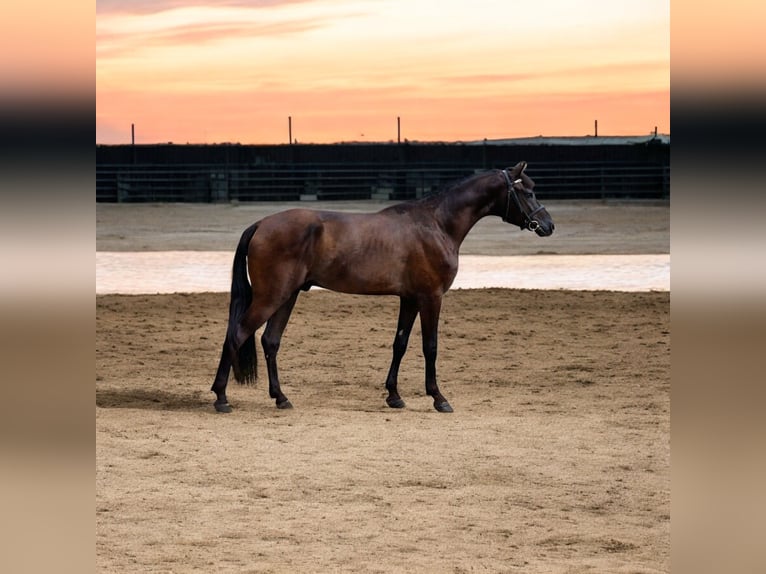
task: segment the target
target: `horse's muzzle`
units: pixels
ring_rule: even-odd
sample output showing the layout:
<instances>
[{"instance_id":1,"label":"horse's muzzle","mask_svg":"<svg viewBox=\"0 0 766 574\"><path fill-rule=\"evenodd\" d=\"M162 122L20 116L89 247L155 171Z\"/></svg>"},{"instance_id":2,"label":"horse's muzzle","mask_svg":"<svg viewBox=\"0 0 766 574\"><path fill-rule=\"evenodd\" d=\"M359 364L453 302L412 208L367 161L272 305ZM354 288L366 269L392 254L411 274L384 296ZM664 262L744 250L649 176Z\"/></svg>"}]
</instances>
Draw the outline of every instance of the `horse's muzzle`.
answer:
<instances>
[{"instance_id":1,"label":"horse's muzzle","mask_svg":"<svg viewBox=\"0 0 766 574\"><path fill-rule=\"evenodd\" d=\"M551 220L547 225L542 224L538 221L533 219L528 224L528 229L535 232L538 236L544 237L552 235L555 227Z\"/></svg>"}]
</instances>

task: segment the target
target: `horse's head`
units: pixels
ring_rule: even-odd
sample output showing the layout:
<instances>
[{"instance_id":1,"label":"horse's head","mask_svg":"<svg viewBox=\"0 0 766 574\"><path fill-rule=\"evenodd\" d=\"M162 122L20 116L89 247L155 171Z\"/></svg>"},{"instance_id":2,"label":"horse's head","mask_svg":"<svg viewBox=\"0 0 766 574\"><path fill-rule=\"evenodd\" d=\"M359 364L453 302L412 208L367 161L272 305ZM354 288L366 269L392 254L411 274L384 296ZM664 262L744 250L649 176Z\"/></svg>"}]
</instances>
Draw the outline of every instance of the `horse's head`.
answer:
<instances>
[{"instance_id":1,"label":"horse's head","mask_svg":"<svg viewBox=\"0 0 766 574\"><path fill-rule=\"evenodd\" d=\"M528 163L522 161L502 171L507 187L507 197L503 221L517 225L521 228L536 232L540 236L550 236L554 230L554 224L548 212L538 201L533 190L535 185L534 181L524 173Z\"/></svg>"}]
</instances>

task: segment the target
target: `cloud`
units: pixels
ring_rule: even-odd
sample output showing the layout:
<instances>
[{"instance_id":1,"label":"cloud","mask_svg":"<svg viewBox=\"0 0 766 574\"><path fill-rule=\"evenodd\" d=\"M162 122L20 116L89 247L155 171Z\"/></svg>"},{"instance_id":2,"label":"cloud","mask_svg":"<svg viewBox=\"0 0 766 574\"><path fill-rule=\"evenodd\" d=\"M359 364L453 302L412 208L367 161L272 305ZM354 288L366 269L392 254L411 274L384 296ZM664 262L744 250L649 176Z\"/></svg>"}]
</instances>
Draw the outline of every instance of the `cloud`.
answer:
<instances>
[{"instance_id":1,"label":"cloud","mask_svg":"<svg viewBox=\"0 0 766 574\"><path fill-rule=\"evenodd\" d=\"M98 14L96 24L96 42L97 60L128 54L132 59L146 55L145 48L187 49L187 56L194 57L195 48L218 41L228 42L241 39L247 41L301 33L334 26L339 22L365 14L350 9L343 4L312 2L314 0L262 0L258 2L244 2L240 0L183 0L161 0L149 3L142 0L126 5L133 12L121 12L124 2L109 0L113 4L107 7L116 11ZM301 9L290 9L295 5L301 4ZM315 9L306 9L310 4Z\"/></svg>"},{"instance_id":2,"label":"cloud","mask_svg":"<svg viewBox=\"0 0 766 574\"><path fill-rule=\"evenodd\" d=\"M312 2L316 0L97 0L96 7L96 14L134 14L145 15L179 8L196 7L231 7L254 8L265 8L292 4Z\"/></svg>"},{"instance_id":3,"label":"cloud","mask_svg":"<svg viewBox=\"0 0 766 574\"><path fill-rule=\"evenodd\" d=\"M127 36L121 33L103 32L97 32L97 51L100 57L117 56L125 52L132 53L139 44L141 48L164 46L183 45L198 45L215 41L219 39L229 39L237 37L262 37L298 33L321 27L322 23L316 19L258 24L253 22L230 23L192 24L164 29L144 34Z\"/></svg>"},{"instance_id":4,"label":"cloud","mask_svg":"<svg viewBox=\"0 0 766 574\"><path fill-rule=\"evenodd\" d=\"M669 61L654 61L622 62L567 68L543 69L537 71L522 73L494 74L464 75L457 75L440 77L436 80L445 84L465 84L469 83L492 84L501 84L546 78L561 78L577 76L610 76L618 74L636 74L663 71L669 75L670 66Z\"/></svg>"}]
</instances>

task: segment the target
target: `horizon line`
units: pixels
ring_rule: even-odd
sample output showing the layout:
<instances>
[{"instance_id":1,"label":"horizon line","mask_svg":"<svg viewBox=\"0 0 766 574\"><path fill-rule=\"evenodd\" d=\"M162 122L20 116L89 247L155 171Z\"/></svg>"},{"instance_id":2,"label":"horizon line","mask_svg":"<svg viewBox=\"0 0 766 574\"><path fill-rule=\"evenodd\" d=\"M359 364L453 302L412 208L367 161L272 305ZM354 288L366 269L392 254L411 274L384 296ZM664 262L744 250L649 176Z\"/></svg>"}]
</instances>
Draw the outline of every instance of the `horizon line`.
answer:
<instances>
[{"instance_id":1,"label":"horizon line","mask_svg":"<svg viewBox=\"0 0 766 574\"><path fill-rule=\"evenodd\" d=\"M656 132L652 131L646 134L618 134L598 135L594 134L576 135L563 135L549 136L545 135L525 136L505 138L485 138L465 140L421 140L402 138L399 142L393 139L376 141L350 140L343 140L331 142L324 142L302 141L269 143L265 142L251 142L247 143L227 141L213 142L188 142L181 143L173 141L106 143L96 141L96 146L112 146L133 145L138 146L171 145L220 146L226 145L235 146L281 146L304 145L381 145L422 144L452 144L475 145L519 142L525 140L595 140L618 139L628 140L651 139L670 139L671 133Z\"/></svg>"}]
</instances>

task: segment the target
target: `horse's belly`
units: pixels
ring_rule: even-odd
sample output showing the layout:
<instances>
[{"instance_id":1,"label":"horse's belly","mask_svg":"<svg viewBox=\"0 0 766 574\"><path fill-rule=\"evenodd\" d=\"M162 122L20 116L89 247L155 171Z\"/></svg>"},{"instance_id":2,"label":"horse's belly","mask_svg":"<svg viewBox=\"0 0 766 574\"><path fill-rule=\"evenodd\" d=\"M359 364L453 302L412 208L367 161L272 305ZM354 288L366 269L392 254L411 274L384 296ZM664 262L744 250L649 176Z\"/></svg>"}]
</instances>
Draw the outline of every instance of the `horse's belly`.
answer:
<instances>
[{"instance_id":1,"label":"horse's belly","mask_svg":"<svg viewBox=\"0 0 766 574\"><path fill-rule=\"evenodd\" d=\"M402 292L402 286L403 282L401 272L395 269L382 269L363 262L351 262L342 264L331 265L312 276L312 280L319 286L336 291L354 294L398 294Z\"/></svg>"},{"instance_id":2,"label":"horse's belly","mask_svg":"<svg viewBox=\"0 0 766 574\"><path fill-rule=\"evenodd\" d=\"M444 293L449 289L456 274L457 265L449 262L406 263L400 260L389 260L384 263L374 258L365 260L338 262L316 270L311 276L312 282L322 287L336 291L355 294L387 294L403 296L432 293Z\"/></svg>"}]
</instances>

